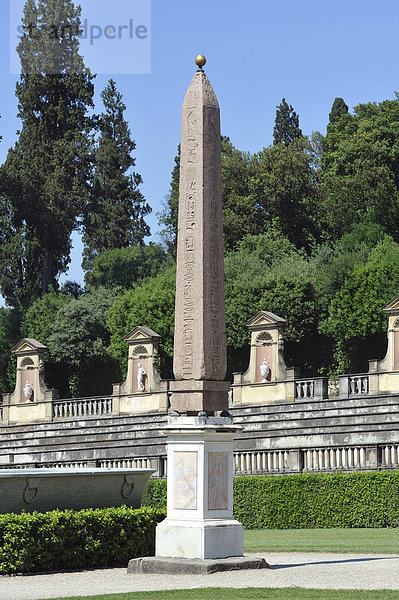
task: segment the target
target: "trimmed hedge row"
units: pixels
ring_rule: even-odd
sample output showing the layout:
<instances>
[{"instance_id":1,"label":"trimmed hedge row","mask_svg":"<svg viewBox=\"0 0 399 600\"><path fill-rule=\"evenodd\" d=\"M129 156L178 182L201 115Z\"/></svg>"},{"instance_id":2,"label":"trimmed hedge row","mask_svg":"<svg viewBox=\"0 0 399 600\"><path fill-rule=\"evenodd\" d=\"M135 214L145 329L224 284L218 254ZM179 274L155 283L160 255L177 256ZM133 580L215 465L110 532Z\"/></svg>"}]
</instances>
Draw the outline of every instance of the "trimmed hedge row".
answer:
<instances>
[{"instance_id":1,"label":"trimmed hedge row","mask_svg":"<svg viewBox=\"0 0 399 600\"><path fill-rule=\"evenodd\" d=\"M129 559L154 554L155 530L156 524L165 518L165 511L151 508L134 509L125 506L117 508L52 511L42 513L0 514L0 574L7 574L97 567L126 566Z\"/></svg>"},{"instance_id":2,"label":"trimmed hedge row","mask_svg":"<svg viewBox=\"0 0 399 600\"><path fill-rule=\"evenodd\" d=\"M276 476L243 476L234 478L234 516L248 529L348 528L383 527L399 527L399 471L381 471L328 474L299 474ZM150 480L141 504L156 507L166 507L166 480Z\"/></svg>"}]
</instances>

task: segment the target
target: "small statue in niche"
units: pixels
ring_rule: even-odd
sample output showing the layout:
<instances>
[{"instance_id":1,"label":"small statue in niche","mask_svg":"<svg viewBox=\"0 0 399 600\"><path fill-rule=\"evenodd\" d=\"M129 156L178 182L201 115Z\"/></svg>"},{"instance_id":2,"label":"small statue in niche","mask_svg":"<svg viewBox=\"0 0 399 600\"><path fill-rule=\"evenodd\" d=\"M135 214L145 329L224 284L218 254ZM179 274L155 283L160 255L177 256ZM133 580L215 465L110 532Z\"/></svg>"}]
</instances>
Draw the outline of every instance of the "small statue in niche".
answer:
<instances>
[{"instance_id":1,"label":"small statue in niche","mask_svg":"<svg viewBox=\"0 0 399 600\"><path fill-rule=\"evenodd\" d=\"M34 397L34 392L30 385L29 381L27 380L24 387L23 391L24 399L25 397L25 402L33 401Z\"/></svg>"},{"instance_id":2,"label":"small statue in niche","mask_svg":"<svg viewBox=\"0 0 399 600\"><path fill-rule=\"evenodd\" d=\"M262 383L266 383L267 381L267 377L270 371L269 365L268 364L265 357L263 360L260 366L260 373L262 377Z\"/></svg>"},{"instance_id":3,"label":"small statue in niche","mask_svg":"<svg viewBox=\"0 0 399 600\"><path fill-rule=\"evenodd\" d=\"M144 391L144 378L146 374L145 370L142 366L142 362L138 363L137 382L137 390L140 391Z\"/></svg>"}]
</instances>

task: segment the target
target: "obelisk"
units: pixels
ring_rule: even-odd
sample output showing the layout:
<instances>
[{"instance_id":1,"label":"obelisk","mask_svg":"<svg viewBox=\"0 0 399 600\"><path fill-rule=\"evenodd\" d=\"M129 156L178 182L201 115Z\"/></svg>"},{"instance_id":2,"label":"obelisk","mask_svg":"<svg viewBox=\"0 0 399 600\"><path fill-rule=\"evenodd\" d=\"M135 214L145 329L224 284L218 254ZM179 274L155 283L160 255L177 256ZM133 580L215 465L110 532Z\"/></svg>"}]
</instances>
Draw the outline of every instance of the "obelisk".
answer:
<instances>
[{"instance_id":1,"label":"obelisk","mask_svg":"<svg viewBox=\"0 0 399 600\"><path fill-rule=\"evenodd\" d=\"M230 384L224 381L226 374L226 337L224 281L221 165L220 112L216 95L203 69L205 58L198 55L196 62L198 68L190 84L183 103L182 118L178 223L174 355L174 370L175 380L171 386L173 411L197 414L202 411L211 414L228 408L227 394Z\"/></svg>"},{"instance_id":2,"label":"obelisk","mask_svg":"<svg viewBox=\"0 0 399 600\"><path fill-rule=\"evenodd\" d=\"M203 70L205 58L200 55L195 59L198 67L183 102L179 203L174 362L175 381L171 383L172 409L163 433L167 436L167 518L156 527L156 556L130 560L127 572L204 573L228 569L265 568L265 560L243 557L243 526L233 517L233 438L243 428L234 426L228 408L227 394L230 384L224 380L226 372L226 349L222 214L220 124L218 103L211 85Z\"/></svg>"}]
</instances>

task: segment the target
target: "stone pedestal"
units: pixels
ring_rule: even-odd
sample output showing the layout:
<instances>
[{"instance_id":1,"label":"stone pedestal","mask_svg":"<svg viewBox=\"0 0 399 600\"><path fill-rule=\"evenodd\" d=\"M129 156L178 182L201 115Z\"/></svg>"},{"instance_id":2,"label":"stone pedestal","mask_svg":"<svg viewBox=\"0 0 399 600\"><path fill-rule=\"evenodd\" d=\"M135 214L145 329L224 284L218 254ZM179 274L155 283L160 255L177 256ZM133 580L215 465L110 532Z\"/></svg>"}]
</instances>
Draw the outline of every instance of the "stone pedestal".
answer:
<instances>
[{"instance_id":1,"label":"stone pedestal","mask_svg":"<svg viewBox=\"0 0 399 600\"><path fill-rule=\"evenodd\" d=\"M172 393L172 406L175 411L180 412L197 413L201 411L212 413L216 411L222 411L227 409L228 405L228 394L230 387L230 382L226 381L198 380L183 380L179 381L170 381L170 389Z\"/></svg>"},{"instance_id":2,"label":"stone pedestal","mask_svg":"<svg viewBox=\"0 0 399 600\"><path fill-rule=\"evenodd\" d=\"M233 518L233 437L242 428L233 426L231 417L170 417L169 424L164 433L168 436L168 472L167 519L157 526L156 535L156 557L216 559L243 556L243 526Z\"/></svg>"}]
</instances>

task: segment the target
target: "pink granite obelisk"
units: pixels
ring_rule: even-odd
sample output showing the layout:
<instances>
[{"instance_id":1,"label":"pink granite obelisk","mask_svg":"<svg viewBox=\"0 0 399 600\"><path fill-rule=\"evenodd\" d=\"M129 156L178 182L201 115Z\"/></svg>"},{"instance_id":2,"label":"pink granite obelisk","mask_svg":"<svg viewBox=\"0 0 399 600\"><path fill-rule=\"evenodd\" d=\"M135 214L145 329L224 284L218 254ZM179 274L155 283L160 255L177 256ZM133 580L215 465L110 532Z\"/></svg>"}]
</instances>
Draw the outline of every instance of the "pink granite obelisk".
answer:
<instances>
[{"instance_id":1,"label":"pink granite obelisk","mask_svg":"<svg viewBox=\"0 0 399 600\"><path fill-rule=\"evenodd\" d=\"M190 85L183 104L179 212L174 369L176 381L171 382L173 412L168 415L168 424L162 432L167 436L167 517L156 528L156 556L130 560L128 572L188 573L249 568L264 568L268 564L262 560L243 557L243 527L233 516L233 439L243 428L234 424L228 409L227 393L230 384L224 380L226 369L226 348L224 290L219 107L214 92L202 68L206 59L200 55L195 59L199 68Z\"/></svg>"},{"instance_id":2,"label":"pink granite obelisk","mask_svg":"<svg viewBox=\"0 0 399 600\"><path fill-rule=\"evenodd\" d=\"M227 392L230 384L224 381L226 373L226 337L224 281L221 165L220 116L218 101L211 85L202 68L205 60L199 59L199 67L190 84L183 103L181 144L177 255L176 297L174 351L174 373L176 381L172 382L172 409L193 414L204 411L210 414L228 408Z\"/></svg>"}]
</instances>

